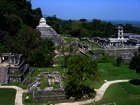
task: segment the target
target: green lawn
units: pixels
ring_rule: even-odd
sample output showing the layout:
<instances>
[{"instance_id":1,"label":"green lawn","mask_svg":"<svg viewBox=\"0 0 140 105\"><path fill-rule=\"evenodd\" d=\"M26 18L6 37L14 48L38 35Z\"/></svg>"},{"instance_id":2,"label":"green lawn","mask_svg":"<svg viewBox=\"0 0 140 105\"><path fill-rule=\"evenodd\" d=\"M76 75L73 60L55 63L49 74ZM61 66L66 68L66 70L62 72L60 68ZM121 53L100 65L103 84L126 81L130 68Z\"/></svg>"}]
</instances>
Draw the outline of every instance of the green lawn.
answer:
<instances>
[{"instance_id":1,"label":"green lawn","mask_svg":"<svg viewBox=\"0 0 140 105\"><path fill-rule=\"evenodd\" d=\"M120 83L120 85L128 94L136 96L134 95L140 95L140 85L135 85L128 83Z\"/></svg>"},{"instance_id":2,"label":"green lawn","mask_svg":"<svg viewBox=\"0 0 140 105\"><path fill-rule=\"evenodd\" d=\"M48 78L48 76L44 76L40 77L40 86L39 86L41 90L45 89L45 88L49 87ZM52 83L52 86L50 87L56 88L60 88L60 85L58 84Z\"/></svg>"},{"instance_id":3,"label":"green lawn","mask_svg":"<svg viewBox=\"0 0 140 105\"><path fill-rule=\"evenodd\" d=\"M14 105L15 101L16 90L14 89L2 89L4 88L0 89L0 105Z\"/></svg>"},{"instance_id":4,"label":"green lawn","mask_svg":"<svg viewBox=\"0 0 140 105\"><path fill-rule=\"evenodd\" d=\"M42 90L48 87L49 86L48 81L48 77L47 76L44 76L40 77L40 89L42 89Z\"/></svg>"},{"instance_id":5,"label":"green lawn","mask_svg":"<svg viewBox=\"0 0 140 105\"><path fill-rule=\"evenodd\" d=\"M96 105L102 105L112 103L116 103L116 105L140 105L140 93L139 96L134 96L130 94L128 94L128 88L124 89L125 88L122 88L120 84L115 84L111 86L110 86L107 91L106 91L104 96L102 100L96 103ZM136 89L138 90L136 91L140 91L140 87ZM121 83L124 84L126 83ZM113 105L115 104L110 104Z\"/></svg>"},{"instance_id":6,"label":"green lawn","mask_svg":"<svg viewBox=\"0 0 140 105\"><path fill-rule=\"evenodd\" d=\"M99 81L96 81L91 84L92 86L93 84L95 88L99 88L104 82L104 80L108 80L109 81L113 80L128 79L138 79L140 78L140 74L138 74L134 71L136 70L131 70L127 67L130 65L123 64L119 67L114 66L110 63L100 63L98 64L99 68L100 77Z\"/></svg>"}]
</instances>

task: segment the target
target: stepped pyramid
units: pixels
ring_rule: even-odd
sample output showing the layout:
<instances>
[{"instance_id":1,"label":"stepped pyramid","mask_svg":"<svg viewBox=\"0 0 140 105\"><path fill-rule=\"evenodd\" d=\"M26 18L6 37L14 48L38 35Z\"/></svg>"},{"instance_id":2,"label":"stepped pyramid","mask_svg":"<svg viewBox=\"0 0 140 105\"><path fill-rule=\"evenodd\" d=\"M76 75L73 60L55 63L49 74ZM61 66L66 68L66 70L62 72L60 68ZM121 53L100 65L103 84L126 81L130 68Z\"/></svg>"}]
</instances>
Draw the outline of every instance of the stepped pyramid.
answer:
<instances>
[{"instance_id":1,"label":"stepped pyramid","mask_svg":"<svg viewBox=\"0 0 140 105\"><path fill-rule=\"evenodd\" d=\"M56 46L57 45L62 45L64 40L65 39L61 38L62 37L58 34L56 32L52 27L47 24L46 23L46 19L45 18L41 18L38 26L37 27L37 31L38 29L41 33L41 38L44 38L42 39L47 38L48 38L52 39Z\"/></svg>"}]
</instances>

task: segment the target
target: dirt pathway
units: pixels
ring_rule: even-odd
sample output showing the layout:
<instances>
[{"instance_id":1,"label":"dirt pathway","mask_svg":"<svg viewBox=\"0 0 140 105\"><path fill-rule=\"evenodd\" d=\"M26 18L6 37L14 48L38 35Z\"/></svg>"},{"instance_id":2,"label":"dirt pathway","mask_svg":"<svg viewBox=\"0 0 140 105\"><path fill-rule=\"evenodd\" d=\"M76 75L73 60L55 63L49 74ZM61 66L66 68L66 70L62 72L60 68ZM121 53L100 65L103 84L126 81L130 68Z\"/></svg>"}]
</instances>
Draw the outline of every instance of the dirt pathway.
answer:
<instances>
[{"instance_id":1,"label":"dirt pathway","mask_svg":"<svg viewBox=\"0 0 140 105\"><path fill-rule=\"evenodd\" d=\"M93 101L100 101L103 97L105 92L108 88L110 85L117 83L125 82L129 82L129 80L115 80L113 81L105 81L105 83L100 87L102 88L96 89L95 88L96 94L96 95L94 99L90 99L85 101L81 101L66 103L61 103L55 105L82 105L91 103ZM23 89L16 86L0 86L0 88L12 88L17 90L15 102L15 105L23 105L22 101L22 97L23 93L26 93L27 91L28 90L23 90Z\"/></svg>"}]
</instances>

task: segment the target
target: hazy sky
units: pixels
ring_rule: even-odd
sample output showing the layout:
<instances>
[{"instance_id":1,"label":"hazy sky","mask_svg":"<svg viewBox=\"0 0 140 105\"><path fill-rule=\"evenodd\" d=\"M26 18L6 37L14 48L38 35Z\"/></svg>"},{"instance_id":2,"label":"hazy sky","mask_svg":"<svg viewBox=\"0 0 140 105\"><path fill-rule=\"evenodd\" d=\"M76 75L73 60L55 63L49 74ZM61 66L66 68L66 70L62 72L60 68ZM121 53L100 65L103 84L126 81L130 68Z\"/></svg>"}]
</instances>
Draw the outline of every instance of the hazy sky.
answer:
<instances>
[{"instance_id":1,"label":"hazy sky","mask_svg":"<svg viewBox=\"0 0 140 105\"><path fill-rule=\"evenodd\" d=\"M60 18L63 19L78 19L82 18L91 19L95 18L99 19L108 20L139 20L140 22L140 0L32 0L32 4L33 8L41 7L43 14L49 16L55 15Z\"/></svg>"}]
</instances>

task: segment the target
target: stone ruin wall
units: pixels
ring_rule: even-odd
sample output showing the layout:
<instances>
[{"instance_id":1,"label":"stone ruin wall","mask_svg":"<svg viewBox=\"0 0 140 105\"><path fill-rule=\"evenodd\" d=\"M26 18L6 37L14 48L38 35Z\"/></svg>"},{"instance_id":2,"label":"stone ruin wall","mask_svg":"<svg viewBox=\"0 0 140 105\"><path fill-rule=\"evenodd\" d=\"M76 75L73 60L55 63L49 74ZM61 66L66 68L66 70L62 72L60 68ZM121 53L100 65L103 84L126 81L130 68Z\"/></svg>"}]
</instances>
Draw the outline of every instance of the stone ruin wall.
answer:
<instances>
[{"instance_id":1,"label":"stone ruin wall","mask_svg":"<svg viewBox=\"0 0 140 105\"><path fill-rule=\"evenodd\" d=\"M4 63L5 61L4 59L7 58L6 61L8 63L9 65L5 67L4 66L6 75L4 79L6 80L5 84L10 83L17 82L21 82L23 83L26 78L27 74L28 73L32 71L30 68L30 66L24 62L23 57L23 55L21 54L3 53L1 53L0 56L0 61L1 61L0 63Z\"/></svg>"},{"instance_id":2,"label":"stone ruin wall","mask_svg":"<svg viewBox=\"0 0 140 105\"><path fill-rule=\"evenodd\" d=\"M46 76L52 74L56 74L60 76L60 78L64 79L63 76L61 77L59 72L43 72L45 73L40 73L36 78L29 86L30 88L28 92L30 94L32 94L36 92L38 95L36 96L37 95L33 95L33 101L36 102L44 102L52 100L63 100L67 98L67 96L65 95L56 95L59 93L64 94L64 92L63 83L61 79L60 80L60 84L59 82L60 88L52 89L45 89L41 90L39 89L40 83L41 82L39 82L41 77L44 76ZM46 95L50 95L51 94L57 94L54 96L55 95L51 96L45 96ZM44 95L44 96L40 96L40 95Z\"/></svg>"},{"instance_id":3,"label":"stone ruin wall","mask_svg":"<svg viewBox=\"0 0 140 105\"><path fill-rule=\"evenodd\" d=\"M114 58L121 57L122 57L123 61L127 63L129 63L132 57L133 57L135 53L138 53L138 48L122 48L118 49L120 48L114 49L116 48L112 49L108 49L106 48L102 50L97 51L99 50L95 51L92 51L87 49L84 51L88 51L92 56L91 55L91 59L96 59L100 56L105 55L103 54L108 54L114 56L116 57ZM81 41L90 42L88 38L84 38L80 40ZM83 54L84 55L87 53ZM77 42L79 43L81 42Z\"/></svg>"},{"instance_id":4,"label":"stone ruin wall","mask_svg":"<svg viewBox=\"0 0 140 105\"><path fill-rule=\"evenodd\" d=\"M129 63L131 59L134 55L136 53L138 53L138 49L124 49L120 50L106 50L105 52L109 54L110 55L112 55L116 57L117 58L118 57L122 57L123 60L127 63Z\"/></svg>"},{"instance_id":5,"label":"stone ruin wall","mask_svg":"<svg viewBox=\"0 0 140 105\"><path fill-rule=\"evenodd\" d=\"M104 54L108 54L112 56L115 56L115 58L119 57L123 57L122 58L125 63L129 63L130 62L132 57L133 57L135 53L138 53L138 49L116 49L118 50L113 49L109 50L110 49L107 49L103 50L104 51L94 53L94 52L95 51L91 51L95 54L93 54L92 58L95 59L99 58L98 57L103 55Z\"/></svg>"}]
</instances>

